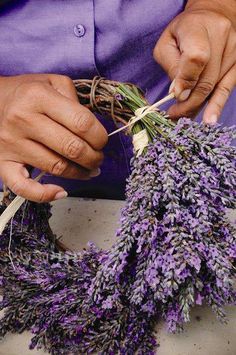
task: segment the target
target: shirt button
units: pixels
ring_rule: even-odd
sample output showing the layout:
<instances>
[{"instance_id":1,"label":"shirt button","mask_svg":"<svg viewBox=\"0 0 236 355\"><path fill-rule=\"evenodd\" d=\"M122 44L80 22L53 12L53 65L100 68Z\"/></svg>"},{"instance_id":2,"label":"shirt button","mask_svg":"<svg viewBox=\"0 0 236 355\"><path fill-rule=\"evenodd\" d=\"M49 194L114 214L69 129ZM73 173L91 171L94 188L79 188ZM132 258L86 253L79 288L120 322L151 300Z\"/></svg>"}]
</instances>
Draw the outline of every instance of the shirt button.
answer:
<instances>
[{"instance_id":1,"label":"shirt button","mask_svg":"<svg viewBox=\"0 0 236 355\"><path fill-rule=\"evenodd\" d=\"M74 27L74 34L78 37L82 37L84 36L86 31L84 26L80 24L76 25Z\"/></svg>"}]
</instances>

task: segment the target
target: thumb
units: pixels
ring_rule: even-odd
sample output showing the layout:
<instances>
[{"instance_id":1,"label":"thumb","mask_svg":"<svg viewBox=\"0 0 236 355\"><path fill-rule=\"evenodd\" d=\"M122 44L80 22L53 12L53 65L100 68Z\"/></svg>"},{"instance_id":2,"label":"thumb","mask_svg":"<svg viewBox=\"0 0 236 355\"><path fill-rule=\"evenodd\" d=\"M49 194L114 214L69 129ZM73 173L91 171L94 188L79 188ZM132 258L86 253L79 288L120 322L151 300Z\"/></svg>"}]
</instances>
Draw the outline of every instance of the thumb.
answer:
<instances>
[{"instance_id":1,"label":"thumb","mask_svg":"<svg viewBox=\"0 0 236 355\"><path fill-rule=\"evenodd\" d=\"M208 103L203 116L203 122L210 125L212 124L216 124L227 101L236 84L236 65L233 65L235 66L228 71L228 72L217 85Z\"/></svg>"},{"instance_id":2,"label":"thumb","mask_svg":"<svg viewBox=\"0 0 236 355\"><path fill-rule=\"evenodd\" d=\"M50 74L49 77L50 82L53 88L59 92L62 95L74 101L78 102L78 98L76 90L72 80L67 76L62 75Z\"/></svg>"},{"instance_id":3,"label":"thumb","mask_svg":"<svg viewBox=\"0 0 236 355\"><path fill-rule=\"evenodd\" d=\"M22 164L14 162L1 162L1 177L5 185L14 193L29 200L37 202L47 202L65 197L67 196L67 192L63 190L63 188L56 185L48 184L43 185L36 181L29 178L29 174L26 168Z\"/></svg>"}]
</instances>

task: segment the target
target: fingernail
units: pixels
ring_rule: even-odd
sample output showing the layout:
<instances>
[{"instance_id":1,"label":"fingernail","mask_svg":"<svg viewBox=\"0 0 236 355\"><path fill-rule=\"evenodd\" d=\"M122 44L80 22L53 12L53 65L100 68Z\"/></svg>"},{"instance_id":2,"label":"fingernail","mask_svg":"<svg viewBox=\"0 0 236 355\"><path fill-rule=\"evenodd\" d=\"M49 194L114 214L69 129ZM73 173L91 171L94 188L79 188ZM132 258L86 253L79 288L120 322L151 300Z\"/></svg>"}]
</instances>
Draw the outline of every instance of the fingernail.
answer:
<instances>
[{"instance_id":1,"label":"fingernail","mask_svg":"<svg viewBox=\"0 0 236 355\"><path fill-rule=\"evenodd\" d=\"M204 120L204 123L210 125L215 125L217 123L218 119L217 115L215 114L214 114L210 116Z\"/></svg>"},{"instance_id":2,"label":"fingernail","mask_svg":"<svg viewBox=\"0 0 236 355\"><path fill-rule=\"evenodd\" d=\"M178 98L180 101L184 101L188 99L191 93L191 90L189 89L185 89L187 90L182 91L180 95L179 94Z\"/></svg>"},{"instance_id":3,"label":"fingernail","mask_svg":"<svg viewBox=\"0 0 236 355\"><path fill-rule=\"evenodd\" d=\"M55 195L54 200L57 200L65 198L69 195L68 194L66 191L60 191Z\"/></svg>"},{"instance_id":4,"label":"fingernail","mask_svg":"<svg viewBox=\"0 0 236 355\"><path fill-rule=\"evenodd\" d=\"M92 177L96 177L100 175L101 173L101 169L99 168L97 169L96 169L90 172L89 176Z\"/></svg>"},{"instance_id":5,"label":"fingernail","mask_svg":"<svg viewBox=\"0 0 236 355\"><path fill-rule=\"evenodd\" d=\"M25 168L24 167L23 174L25 178L29 178L30 176L30 175L27 169Z\"/></svg>"},{"instance_id":6,"label":"fingernail","mask_svg":"<svg viewBox=\"0 0 236 355\"><path fill-rule=\"evenodd\" d=\"M171 84L169 88L169 93L171 93L174 89L175 83L175 79L174 79Z\"/></svg>"}]
</instances>

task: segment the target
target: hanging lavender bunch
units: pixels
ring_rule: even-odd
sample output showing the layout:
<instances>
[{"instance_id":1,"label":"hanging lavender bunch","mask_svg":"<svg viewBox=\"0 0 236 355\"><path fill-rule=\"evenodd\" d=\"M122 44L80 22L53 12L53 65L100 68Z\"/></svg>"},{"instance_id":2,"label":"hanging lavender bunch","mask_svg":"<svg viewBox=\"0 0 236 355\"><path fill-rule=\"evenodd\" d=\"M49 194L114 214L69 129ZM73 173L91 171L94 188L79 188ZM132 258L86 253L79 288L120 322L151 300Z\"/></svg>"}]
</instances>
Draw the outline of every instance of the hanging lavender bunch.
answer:
<instances>
[{"instance_id":1,"label":"hanging lavender bunch","mask_svg":"<svg viewBox=\"0 0 236 355\"><path fill-rule=\"evenodd\" d=\"M162 314L167 321L170 332L181 328L183 323L190 320L189 311L192 306L206 301L223 322L225 317L222 307L226 304L236 304L236 294L233 284L235 276L236 242L236 231L226 217L226 209L236 207L236 149L231 144L236 135L234 128L210 127L193 123L189 120L183 119L173 128L170 123L163 124L161 130L157 131L155 141L150 144L145 155L133 159L132 173L128 181L126 205L122 212L121 227L117 234L118 238L98 272L90 291L96 303L106 302L108 292L111 301L115 289L128 286L130 303L139 307L151 315L155 314L157 304L162 304ZM132 103L137 103L137 99L130 95L129 90L124 89L123 93ZM124 278L129 272L132 263L132 283Z\"/></svg>"},{"instance_id":2,"label":"hanging lavender bunch","mask_svg":"<svg viewBox=\"0 0 236 355\"><path fill-rule=\"evenodd\" d=\"M55 239L48 229L43 229L44 222L50 215L38 216L32 226L27 225L22 229L22 221L16 219L12 235L12 249L11 261L8 256L9 226L2 236L1 274L4 288L2 307L6 309L1 328L2 335L9 331L21 331L28 328L35 334L31 346L43 347L53 354L86 353L99 352L103 354L152 354L156 344L152 333L156 322L162 316L166 321L170 331L180 330L184 322L189 321L191 307L204 301L211 306L221 321L225 320L223 305L236 302L236 294L233 284L235 275L236 243L236 231L226 217L226 209L236 207L236 148L230 145L236 135L235 128L207 127L182 118L176 125L166 118L164 112L147 112L140 121L132 125L131 134L136 135L144 131L149 144L144 146L140 155L135 155L131 163L133 171L127 182L127 200L123 209L116 241L111 250L103 251L91 245L82 253L73 254L60 252ZM107 85L95 83L95 89L99 88L99 100L94 102L98 110L106 113L115 93L115 116L120 122L129 120L132 112L148 104L136 88L125 85ZM82 86L79 96L88 105L86 100L92 96L87 92L90 84L86 81ZM31 210L31 222L38 212ZM104 92L112 94L108 99ZM48 242L42 244L42 237Z\"/></svg>"}]
</instances>

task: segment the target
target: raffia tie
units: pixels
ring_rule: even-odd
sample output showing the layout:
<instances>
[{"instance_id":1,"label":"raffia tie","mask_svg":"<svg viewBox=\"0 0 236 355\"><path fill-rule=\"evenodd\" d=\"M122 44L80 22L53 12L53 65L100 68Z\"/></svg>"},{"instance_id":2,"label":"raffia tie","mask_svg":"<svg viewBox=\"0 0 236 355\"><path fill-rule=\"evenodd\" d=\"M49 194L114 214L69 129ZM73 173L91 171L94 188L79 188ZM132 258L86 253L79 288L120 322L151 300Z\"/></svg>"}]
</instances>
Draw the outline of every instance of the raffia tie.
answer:
<instances>
[{"instance_id":1,"label":"raffia tie","mask_svg":"<svg viewBox=\"0 0 236 355\"><path fill-rule=\"evenodd\" d=\"M144 107L138 108L135 112L135 114L129 121L126 125L110 133L108 136L111 136L128 128L130 128L131 129L134 124L139 121L147 115L151 113L155 113L156 112L158 107L164 103L174 98L175 96L173 92L162 99L152 105L142 106ZM137 157L138 156L142 153L144 149L148 144L149 141L148 136L146 129L144 129L139 132L138 133L133 135L133 142L134 148L137 153Z\"/></svg>"},{"instance_id":2,"label":"raffia tie","mask_svg":"<svg viewBox=\"0 0 236 355\"><path fill-rule=\"evenodd\" d=\"M148 135L146 129L144 129L139 132L133 135L133 143L134 149L135 151L137 156L140 156L142 153L145 147L147 147L149 142Z\"/></svg>"}]
</instances>

